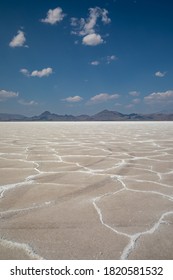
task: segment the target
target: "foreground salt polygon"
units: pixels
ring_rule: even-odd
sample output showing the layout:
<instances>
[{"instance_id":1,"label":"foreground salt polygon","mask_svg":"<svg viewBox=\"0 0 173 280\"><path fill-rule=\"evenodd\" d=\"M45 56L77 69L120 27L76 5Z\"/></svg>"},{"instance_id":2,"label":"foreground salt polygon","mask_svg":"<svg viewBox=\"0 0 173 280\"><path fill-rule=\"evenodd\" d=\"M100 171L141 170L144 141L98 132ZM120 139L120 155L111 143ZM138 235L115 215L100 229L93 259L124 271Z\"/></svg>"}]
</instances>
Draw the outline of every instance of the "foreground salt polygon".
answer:
<instances>
[{"instance_id":1,"label":"foreground salt polygon","mask_svg":"<svg viewBox=\"0 0 173 280\"><path fill-rule=\"evenodd\" d=\"M46 123L31 123L0 123L1 134L0 139L0 259L173 259L173 145L173 122L124 122L58 123L54 122Z\"/></svg>"}]
</instances>

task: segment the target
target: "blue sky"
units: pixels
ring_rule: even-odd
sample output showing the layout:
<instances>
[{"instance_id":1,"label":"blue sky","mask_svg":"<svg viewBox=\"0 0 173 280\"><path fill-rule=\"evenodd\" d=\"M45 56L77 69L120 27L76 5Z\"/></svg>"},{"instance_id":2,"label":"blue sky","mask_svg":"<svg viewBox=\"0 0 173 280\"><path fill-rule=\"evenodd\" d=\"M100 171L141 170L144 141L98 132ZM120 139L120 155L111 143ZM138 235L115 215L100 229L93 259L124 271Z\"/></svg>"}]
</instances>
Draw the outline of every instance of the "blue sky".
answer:
<instances>
[{"instance_id":1,"label":"blue sky","mask_svg":"<svg viewBox=\"0 0 173 280\"><path fill-rule=\"evenodd\" d=\"M147 113L165 110L172 111L173 101L173 1L169 0L66 0L1 0L0 6L0 112L24 114L29 116L39 114L46 110L59 114L93 114L104 109L108 109L125 113Z\"/></svg>"}]
</instances>

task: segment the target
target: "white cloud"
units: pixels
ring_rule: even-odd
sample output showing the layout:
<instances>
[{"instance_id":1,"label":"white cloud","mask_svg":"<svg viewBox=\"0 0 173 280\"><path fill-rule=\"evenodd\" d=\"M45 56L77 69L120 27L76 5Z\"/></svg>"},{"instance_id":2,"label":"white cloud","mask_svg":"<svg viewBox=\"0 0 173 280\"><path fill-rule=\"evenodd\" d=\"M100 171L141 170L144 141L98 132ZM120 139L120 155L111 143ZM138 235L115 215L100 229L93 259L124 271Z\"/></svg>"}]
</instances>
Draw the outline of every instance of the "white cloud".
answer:
<instances>
[{"instance_id":1,"label":"white cloud","mask_svg":"<svg viewBox=\"0 0 173 280\"><path fill-rule=\"evenodd\" d=\"M26 69L24 68L20 70L21 73L26 76L30 76L29 71Z\"/></svg>"},{"instance_id":2,"label":"white cloud","mask_svg":"<svg viewBox=\"0 0 173 280\"><path fill-rule=\"evenodd\" d=\"M39 78L43 77L48 76L53 73L53 69L49 67L44 69L43 69L39 71L37 70L33 71L31 74L32 77L39 77Z\"/></svg>"},{"instance_id":3,"label":"white cloud","mask_svg":"<svg viewBox=\"0 0 173 280\"><path fill-rule=\"evenodd\" d=\"M94 66L97 66L101 63L98 61L92 61L90 64Z\"/></svg>"},{"instance_id":4,"label":"white cloud","mask_svg":"<svg viewBox=\"0 0 173 280\"><path fill-rule=\"evenodd\" d=\"M90 8L89 10L89 14L88 18L84 19L84 18L79 19L74 17L72 18L71 19L71 26L75 29L70 33L80 36L84 36L83 40L83 44L91 46L95 46L103 42L103 41L100 35L98 34L96 34L96 27L98 27L98 19L100 18L103 24L107 24L111 22L110 18L108 16L108 11L105 9L101 9L100 7L96 7L94 8ZM95 38L94 42L97 39L97 43L92 43L91 40L92 37L88 35L93 35L93 33ZM89 40L89 44L88 42Z\"/></svg>"},{"instance_id":5,"label":"white cloud","mask_svg":"<svg viewBox=\"0 0 173 280\"><path fill-rule=\"evenodd\" d=\"M79 35L84 35L82 36L89 34L95 33L95 29L98 19L101 18L101 21L105 24L111 23L109 22L111 21L110 18L108 16L108 11L105 9L101 9L100 7L96 7L94 8L89 8L89 15L87 19L82 18L79 20L76 18L72 18L71 21L71 25L74 26L79 26Z\"/></svg>"},{"instance_id":6,"label":"white cloud","mask_svg":"<svg viewBox=\"0 0 173 280\"><path fill-rule=\"evenodd\" d=\"M23 31L19 30L17 33L17 35L13 37L12 41L9 43L9 46L14 48L17 47L21 47L25 46L26 47L24 44L26 41L25 35Z\"/></svg>"},{"instance_id":7,"label":"white cloud","mask_svg":"<svg viewBox=\"0 0 173 280\"><path fill-rule=\"evenodd\" d=\"M19 71L24 75L28 77L37 77L41 78L43 77L47 77L53 73L53 69L49 67L47 68L45 68L39 71L38 70L34 70L34 71L30 73L27 69L24 68Z\"/></svg>"},{"instance_id":8,"label":"white cloud","mask_svg":"<svg viewBox=\"0 0 173 280\"><path fill-rule=\"evenodd\" d=\"M102 16L101 14L102 18L102 22L105 24L107 24L111 22L111 20L108 16L108 11L106 9L102 9Z\"/></svg>"},{"instance_id":9,"label":"white cloud","mask_svg":"<svg viewBox=\"0 0 173 280\"><path fill-rule=\"evenodd\" d=\"M103 40L99 34L97 34L93 33L93 34L86 35L83 39L82 41L84 45L93 46L95 46L103 43Z\"/></svg>"},{"instance_id":10,"label":"white cloud","mask_svg":"<svg viewBox=\"0 0 173 280\"><path fill-rule=\"evenodd\" d=\"M62 8L58 7L54 9L52 10L53 9L49 9L49 12L48 10L47 15L45 19L41 19L41 22L46 23L48 23L52 25L56 24L58 22L62 21L65 16L65 14L63 12Z\"/></svg>"},{"instance_id":11,"label":"white cloud","mask_svg":"<svg viewBox=\"0 0 173 280\"><path fill-rule=\"evenodd\" d=\"M111 95L107 93L101 93L97 95L96 95L91 98L90 99L89 103L97 103L106 102L106 101L115 99L119 98L119 94L115 94Z\"/></svg>"},{"instance_id":12,"label":"white cloud","mask_svg":"<svg viewBox=\"0 0 173 280\"><path fill-rule=\"evenodd\" d=\"M134 97L141 95L140 94L140 92L138 91L130 91L129 94L130 95Z\"/></svg>"},{"instance_id":13,"label":"white cloud","mask_svg":"<svg viewBox=\"0 0 173 280\"><path fill-rule=\"evenodd\" d=\"M19 93L14 92L12 91L0 90L0 101L3 101L7 99L12 98L18 97Z\"/></svg>"},{"instance_id":14,"label":"white cloud","mask_svg":"<svg viewBox=\"0 0 173 280\"><path fill-rule=\"evenodd\" d=\"M89 11L89 16L87 20L85 21L84 19L83 24L84 22L83 28L80 33L81 35L85 35L93 33L95 33L94 28L96 24L97 20L100 15L98 14L100 14L100 10L96 7L97 8L90 8Z\"/></svg>"},{"instance_id":15,"label":"white cloud","mask_svg":"<svg viewBox=\"0 0 173 280\"><path fill-rule=\"evenodd\" d=\"M154 103L158 103L163 102L161 103L173 102L173 90L167 90L169 91L161 92L154 92L145 97L144 96L144 100L148 103L152 104Z\"/></svg>"},{"instance_id":16,"label":"white cloud","mask_svg":"<svg viewBox=\"0 0 173 280\"><path fill-rule=\"evenodd\" d=\"M166 74L166 72L161 72L159 71L155 73L155 76L158 77L164 77Z\"/></svg>"},{"instance_id":17,"label":"white cloud","mask_svg":"<svg viewBox=\"0 0 173 280\"><path fill-rule=\"evenodd\" d=\"M75 96L71 97L72 96L68 97L62 100L65 101L72 103L79 102L83 100L83 98L79 96Z\"/></svg>"},{"instance_id":18,"label":"white cloud","mask_svg":"<svg viewBox=\"0 0 173 280\"><path fill-rule=\"evenodd\" d=\"M34 106L39 104L33 100L30 101L20 100L17 102L22 105L29 106Z\"/></svg>"},{"instance_id":19,"label":"white cloud","mask_svg":"<svg viewBox=\"0 0 173 280\"><path fill-rule=\"evenodd\" d=\"M114 55L110 55L112 56L107 56L106 58L107 64L109 64L113 61L117 60L118 58Z\"/></svg>"},{"instance_id":20,"label":"white cloud","mask_svg":"<svg viewBox=\"0 0 173 280\"><path fill-rule=\"evenodd\" d=\"M97 66L98 65L102 63L110 64L111 62L117 60L118 58L114 55L110 55L112 56L108 56L100 58L100 61L98 60L93 61L89 64Z\"/></svg>"},{"instance_id":21,"label":"white cloud","mask_svg":"<svg viewBox=\"0 0 173 280\"><path fill-rule=\"evenodd\" d=\"M131 101L135 104L139 104L141 102L140 98L136 98Z\"/></svg>"},{"instance_id":22,"label":"white cloud","mask_svg":"<svg viewBox=\"0 0 173 280\"><path fill-rule=\"evenodd\" d=\"M78 26L78 19L74 17L72 17L71 20L71 26L75 26L74 27Z\"/></svg>"}]
</instances>

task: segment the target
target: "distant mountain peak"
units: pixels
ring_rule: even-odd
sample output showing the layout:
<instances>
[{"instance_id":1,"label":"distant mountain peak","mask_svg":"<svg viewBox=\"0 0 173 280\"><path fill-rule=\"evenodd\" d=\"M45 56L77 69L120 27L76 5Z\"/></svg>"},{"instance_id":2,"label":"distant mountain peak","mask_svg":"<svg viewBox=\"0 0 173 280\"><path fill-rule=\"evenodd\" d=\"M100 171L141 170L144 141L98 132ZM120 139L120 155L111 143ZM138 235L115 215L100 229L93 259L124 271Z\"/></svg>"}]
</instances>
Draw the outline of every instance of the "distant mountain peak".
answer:
<instances>
[{"instance_id":1,"label":"distant mountain peak","mask_svg":"<svg viewBox=\"0 0 173 280\"><path fill-rule=\"evenodd\" d=\"M110 111L106 109L102 110L104 111L98 112L98 113L91 116L87 115L82 115L76 116L70 115L64 114L66 115L60 115L46 111L39 115L38 116L28 117L20 115L10 114L4 114L0 113L0 121L173 121L173 114L160 113L142 114L137 113L125 114L115 111Z\"/></svg>"},{"instance_id":2,"label":"distant mountain peak","mask_svg":"<svg viewBox=\"0 0 173 280\"><path fill-rule=\"evenodd\" d=\"M47 116L52 114L48 111L44 111L40 116Z\"/></svg>"}]
</instances>

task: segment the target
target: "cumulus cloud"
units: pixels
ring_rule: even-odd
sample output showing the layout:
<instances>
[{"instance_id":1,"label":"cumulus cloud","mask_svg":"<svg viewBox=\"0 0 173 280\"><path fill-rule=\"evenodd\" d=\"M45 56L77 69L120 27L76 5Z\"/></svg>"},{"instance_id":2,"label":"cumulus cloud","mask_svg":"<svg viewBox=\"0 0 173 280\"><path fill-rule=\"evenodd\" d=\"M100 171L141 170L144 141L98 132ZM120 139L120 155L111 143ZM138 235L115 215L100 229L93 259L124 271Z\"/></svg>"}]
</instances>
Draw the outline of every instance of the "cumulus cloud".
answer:
<instances>
[{"instance_id":1,"label":"cumulus cloud","mask_svg":"<svg viewBox=\"0 0 173 280\"><path fill-rule=\"evenodd\" d=\"M26 69L24 68L20 70L21 73L26 76L30 76L29 71Z\"/></svg>"},{"instance_id":2,"label":"cumulus cloud","mask_svg":"<svg viewBox=\"0 0 173 280\"><path fill-rule=\"evenodd\" d=\"M140 92L138 91L130 91L129 94L130 95L134 97L136 97L140 95Z\"/></svg>"},{"instance_id":3,"label":"cumulus cloud","mask_svg":"<svg viewBox=\"0 0 173 280\"><path fill-rule=\"evenodd\" d=\"M91 98L90 99L89 103L99 103L106 102L106 101L115 99L119 98L119 94L115 94L111 95L107 93L101 93L97 95L96 95Z\"/></svg>"},{"instance_id":4,"label":"cumulus cloud","mask_svg":"<svg viewBox=\"0 0 173 280\"><path fill-rule=\"evenodd\" d=\"M131 101L135 104L139 104L141 102L140 98L136 98Z\"/></svg>"},{"instance_id":5,"label":"cumulus cloud","mask_svg":"<svg viewBox=\"0 0 173 280\"><path fill-rule=\"evenodd\" d=\"M12 98L18 97L19 93L18 93L11 91L7 91L2 89L1 91L0 89L0 101L3 101L7 99Z\"/></svg>"},{"instance_id":6,"label":"cumulus cloud","mask_svg":"<svg viewBox=\"0 0 173 280\"><path fill-rule=\"evenodd\" d=\"M100 35L96 33L96 26L98 26L98 20L101 19L101 21L103 24L107 24L111 22L110 18L108 16L108 11L105 9L101 9L100 7L96 7L94 8L90 8L89 11L89 15L87 19L81 18L82 19L74 18L76 17L71 18L71 25L73 28L72 34L74 34L80 36L84 36L83 40L83 44L91 46L95 46L104 42ZM93 35L94 36L89 36L89 35Z\"/></svg>"},{"instance_id":7,"label":"cumulus cloud","mask_svg":"<svg viewBox=\"0 0 173 280\"><path fill-rule=\"evenodd\" d=\"M84 45L93 46L95 46L103 43L103 40L99 34L97 34L93 33L93 34L86 35L83 39L82 41Z\"/></svg>"},{"instance_id":8,"label":"cumulus cloud","mask_svg":"<svg viewBox=\"0 0 173 280\"><path fill-rule=\"evenodd\" d=\"M108 24L112 21L111 20L108 16L108 11L106 9L102 9L101 13L102 21L104 24Z\"/></svg>"},{"instance_id":9,"label":"cumulus cloud","mask_svg":"<svg viewBox=\"0 0 173 280\"><path fill-rule=\"evenodd\" d=\"M101 63L98 61L92 61L90 64L94 66L97 66Z\"/></svg>"},{"instance_id":10,"label":"cumulus cloud","mask_svg":"<svg viewBox=\"0 0 173 280\"><path fill-rule=\"evenodd\" d=\"M71 21L71 26L75 27L78 26L78 19L74 17L72 17L70 21Z\"/></svg>"},{"instance_id":11,"label":"cumulus cloud","mask_svg":"<svg viewBox=\"0 0 173 280\"><path fill-rule=\"evenodd\" d=\"M51 75L53 73L53 69L49 67L44 69L43 69L39 71L37 70L33 71L31 74L32 77L39 77L39 78Z\"/></svg>"},{"instance_id":12,"label":"cumulus cloud","mask_svg":"<svg viewBox=\"0 0 173 280\"><path fill-rule=\"evenodd\" d=\"M49 67L47 68L45 68L39 71L38 70L34 70L34 71L30 73L27 69L24 68L19 71L24 75L28 77L37 77L41 78L43 77L47 77L53 73L53 69Z\"/></svg>"},{"instance_id":13,"label":"cumulus cloud","mask_svg":"<svg viewBox=\"0 0 173 280\"><path fill-rule=\"evenodd\" d=\"M79 102L83 100L83 98L79 96L75 96L71 97L72 96L68 97L62 100L67 102L74 103Z\"/></svg>"},{"instance_id":14,"label":"cumulus cloud","mask_svg":"<svg viewBox=\"0 0 173 280\"><path fill-rule=\"evenodd\" d=\"M101 21L105 24L111 23L109 22L111 21L110 18L108 16L108 11L105 9L101 9L100 7L96 7L94 8L89 8L89 15L87 19L82 18L80 19L75 18L71 18L71 25L74 27L79 27L76 29L76 33L79 35L86 36L84 35L95 33L95 29L98 19L101 18Z\"/></svg>"},{"instance_id":15,"label":"cumulus cloud","mask_svg":"<svg viewBox=\"0 0 173 280\"><path fill-rule=\"evenodd\" d=\"M89 16L86 21L85 19L83 22L84 24L82 29L81 32L82 35L90 34L95 32L94 29L96 25L98 19L101 18L101 21L105 24L111 23L109 22L111 21L110 18L108 16L108 11L106 9L102 9L98 7L94 7L96 8L90 8L89 11Z\"/></svg>"},{"instance_id":16,"label":"cumulus cloud","mask_svg":"<svg viewBox=\"0 0 173 280\"><path fill-rule=\"evenodd\" d=\"M165 103L163 102L168 103L173 102L173 90L167 90L169 91L161 92L154 92L145 97L144 98L145 102L152 104L155 103L161 103L159 102Z\"/></svg>"},{"instance_id":17,"label":"cumulus cloud","mask_svg":"<svg viewBox=\"0 0 173 280\"><path fill-rule=\"evenodd\" d=\"M166 74L166 72L161 72L159 71L155 73L155 76L158 77L164 77Z\"/></svg>"},{"instance_id":18,"label":"cumulus cloud","mask_svg":"<svg viewBox=\"0 0 173 280\"><path fill-rule=\"evenodd\" d=\"M9 46L14 48L17 47L21 47L25 46L26 48L26 45L24 45L26 41L25 34L23 31L19 30L17 33L17 35L13 37L13 38L9 44Z\"/></svg>"},{"instance_id":19,"label":"cumulus cloud","mask_svg":"<svg viewBox=\"0 0 173 280\"><path fill-rule=\"evenodd\" d=\"M39 104L33 100L30 101L20 100L17 102L22 105L29 106L34 106Z\"/></svg>"},{"instance_id":20,"label":"cumulus cloud","mask_svg":"<svg viewBox=\"0 0 173 280\"><path fill-rule=\"evenodd\" d=\"M49 12L48 10L47 15L45 19L41 19L41 22L46 23L48 23L52 25L56 24L57 22L61 22L65 16L65 14L63 12L62 8L58 7L54 9L52 10L53 9L49 9Z\"/></svg>"},{"instance_id":21,"label":"cumulus cloud","mask_svg":"<svg viewBox=\"0 0 173 280\"><path fill-rule=\"evenodd\" d=\"M103 57L98 60L93 61L89 64L96 66L102 63L110 64L111 62L116 60L119 58L117 56L113 55L109 56Z\"/></svg>"},{"instance_id":22,"label":"cumulus cloud","mask_svg":"<svg viewBox=\"0 0 173 280\"><path fill-rule=\"evenodd\" d=\"M107 64L109 64L113 61L117 60L118 58L114 55L110 55L112 56L107 56L106 58Z\"/></svg>"}]
</instances>

